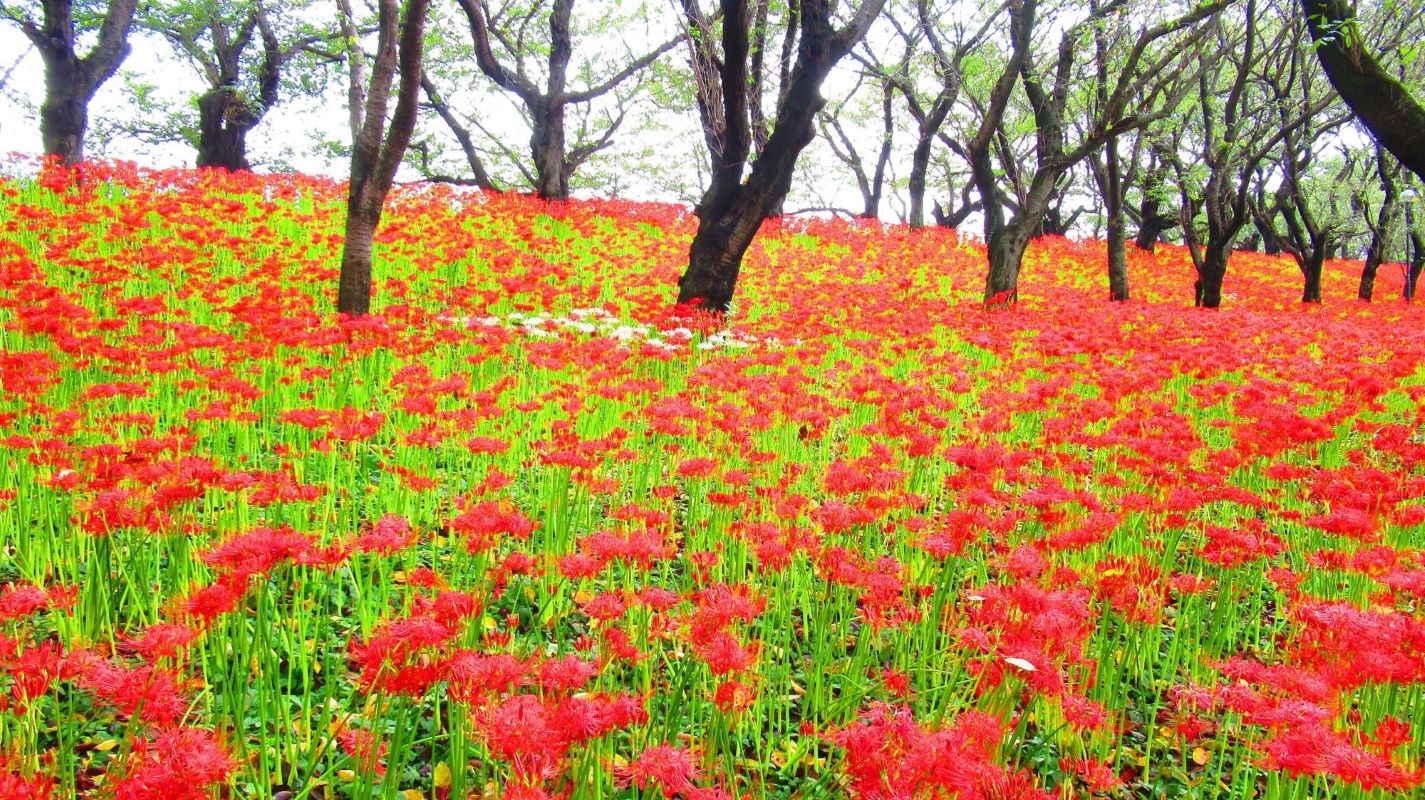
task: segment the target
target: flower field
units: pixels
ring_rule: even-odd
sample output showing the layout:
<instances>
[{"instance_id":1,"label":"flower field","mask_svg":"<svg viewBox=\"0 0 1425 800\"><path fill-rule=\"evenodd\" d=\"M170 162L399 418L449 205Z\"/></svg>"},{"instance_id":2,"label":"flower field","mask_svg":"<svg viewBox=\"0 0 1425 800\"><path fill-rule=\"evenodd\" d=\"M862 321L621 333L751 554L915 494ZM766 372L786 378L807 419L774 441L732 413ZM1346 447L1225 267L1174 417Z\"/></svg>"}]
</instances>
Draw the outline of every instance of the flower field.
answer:
<instances>
[{"instance_id":1,"label":"flower field","mask_svg":"<svg viewBox=\"0 0 1425 800\"><path fill-rule=\"evenodd\" d=\"M1383 267L1374 305L1353 300L1358 263L1328 262L1323 306L1301 306L1297 268L1284 258L1236 255L1221 312L1190 309L1192 266L1178 247L1129 254L1135 301L1108 304L1101 243L1046 239L1031 246L1017 309L983 310L983 249L948 232L817 221L771 223L751 249L728 324L669 308L695 222L681 207L599 201L547 205L522 197L409 188L394 195L377 240L376 316L341 322L333 313L344 189L319 179L152 172L99 164L74 185L45 176L0 181L0 799L23 798L685 798L1405 798L1425 793L1425 310L1399 302L1399 271Z\"/></svg>"}]
</instances>

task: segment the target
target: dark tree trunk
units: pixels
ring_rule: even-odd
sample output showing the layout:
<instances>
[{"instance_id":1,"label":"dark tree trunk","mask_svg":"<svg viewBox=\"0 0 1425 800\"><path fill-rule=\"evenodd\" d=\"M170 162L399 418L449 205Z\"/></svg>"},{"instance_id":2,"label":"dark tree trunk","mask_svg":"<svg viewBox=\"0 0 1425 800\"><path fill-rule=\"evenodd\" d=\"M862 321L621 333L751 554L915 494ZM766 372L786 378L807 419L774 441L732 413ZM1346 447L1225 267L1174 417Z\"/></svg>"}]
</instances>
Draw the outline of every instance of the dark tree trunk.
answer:
<instances>
[{"instance_id":1,"label":"dark tree trunk","mask_svg":"<svg viewBox=\"0 0 1425 800\"><path fill-rule=\"evenodd\" d=\"M987 304L994 306L1010 305L1017 302L1017 284L1023 257L1031 237L1032 230L1023 217L1018 221L1001 227L996 233L991 235L987 243L987 253L989 264L985 293Z\"/></svg>"},{"instance_id":2,"label":"dark tree trunk","mask_svg":"<svg viewBox=\"0 0 1425 800\"><path fill-rule=\"evenodd\" d=\"M1301 302L1321 304L1322 300L1322 292L1321 283L1324 264L1326 257L1326 247L1313 250L1307 257L1301 268L1304 280L1303 285L1303 292Z\"/></svg>"},{"instance_id":3,"label":"dark tree trunk","mask_svg":"<svg viewBox=\"0 0 1425 800\"><path fill-rule=\"evenodd\" d=\"M417 116L424 30L428 0L405 0L404 14L397 0L380 0L377 51L358 136L353 145L346 225L336 311L353 316L364 316L370 309L372 274L372 244L387 194L412 134ZM386 111L398 62L400 75L396 106L387 129Z\"/></svg>"},{"instance_id":4,"label":"dark tree trunk","mask_svg":"<svg viewBox=\"0 0 1425 800\"><path fill-rule=\"evenodd\" d=\"M926 135L922 130L913 151L908 181L909 205L909 225L913 228L925 227L925 200L927 177L934 135Z\"/></svg>"},{"instance_id":5,"label":"dark tree trunk","mask_svg":"<svg viewBox=\"0 0 1425 800\"><path fill-rule=\"evenodd\" d=\"M1372 300L1375 281L1383 256L1381 248L1383 243L1377 241L1377 237L1373 235L1372 240L1367 250L1358 286L1358 299L1368 302Z\"/></svg>"},{"instance_id":6,"label":"dark tree trunk","mask_svg":"<svg viewBox=\"0 0 1425 800\"><path fill-rule=\"evenodd\" d=\"M75 51L77 35L72 0L43 0L43 20L37 23L18 12L12 15L22 31L39 52L45 66L46 95L40 110L40 126L42 143L46 156L57 157L63 164L76 164L84 159L84 139L88 124L87 106L99 87L115 73L130 50L127 39L136 8L136 0L109 0L105 14L99 25L97 41L89 53L81 58Z\"/></svg>"},{"instance_id":7,"label":"dark tree trunk","mask_svg":"<svg viewBox=\"0 0 1425 800\"><path fill-rule=\"evenodd\" d=\"M1227 268L1229 247L1223 243L1209 243L1203 255L1203 262L1198 269L1198 278L1194 285L1196 306L1207 308L1219 308L1222 300L1222 288Z\"/></svg>"},{"instance_id":8,"label":"dark tree trunk","mask_svg":"<svg viewBox=\"0 0 1425 800\"><path fill-rule=\"evenodd\" d=\"M220 87L206 92L199 97L199 139L196 165L201 168L207 167L224 169L230 171L250 170L250 165L246 157L246 135L255 122L248 124L248 114L236 92L231 87Z\"/></svg>"},{"instance_id":9,"label":"dark tree trunk","mask_svg":"<svg viewBox=\"0 0 1425 800\"><path fill-rule=\"evenodd\" d=\"M533 109L533 134L531 140L531 148L536 174L536 194L539 198L549 200L563 200L569 197L569 177L565 162L565 114L564 103L557 101L548 101L536 105Z\"/></svg>"},{"instance_id":10,"label":"dark tree trunk","mask_svg":"<svg viewBox=\"0 0 1425 800\"><path fill-rule=\"evenodd\" d=\"M1411 249L1411 254L1406 266L1403 298L1408 302L1413 302L1420 276L1425 267L1425 238L1418 233L1412 231L1410 235Z\"/></svg>"},{"instance_id":11,"label":"dark tree trunk","mask_svg":"<svg viewBox=\"0 0 1425 800\"><path fill-rule=\"evenodd\" d=\"M729 310L743 257L764 218L780 207L790 188L798 156L813 139L816 114L825 103L818 90L828 71L860 40L886 0L865 0L855 11L851 21L838 31L831 22L833 4L827 0L801 0L797 17L800 28L795 62L784 81L773 128L752 165L745 183L741 179L752 144L748 90L749 29L751 20L745 0L723 0L723 55L716 67L722 103L723 131L710 131L708 100L700 94L700 110L710 144L714 144L712 179L697 209L700 224L689 249L689 266L680 279L677 303L720 313ZM707 22L693 0L682 0L691 28L701 29ZM710 59L699 67L711 72L714 66ZM708 51L695 52L695 57L711 59Z\"/></svg>"},{"instance_id":12,"label":"dark tree trunk","mask_svg":"<svg viewBox=\"0 0 1425 800\"><path fill-rule=\"evenodd\" d=\"M1253 222L1260 238L1258 248L1254 248L1267 255L1278 255L1282 253L1283 249L1279 238L1274 230L1259 219L1254 217Z\"/></svg>"},{"instance_id":13,"label":"dark tree trunk","mask_svg":"<svg viewBox=\"0 0 1425 800\"><path fill-rule=\"evenodd\" d=\"M1401 83L1387 73L1365 49L1361 29L1350 6L1343 0L1301 0L1301 9L1317 55L1328 78L1341 97L1382 146L1396 156L1399 161L1424 181L1425 173L1425 110Z\"/></svg>"},{"instance_id":14,"label":"dark tree trunk","mask_svg":"<svg viewBox=\"0 0 1425 800\"><path fill-rule=\"evenodd\" d=\"M63 63L51 66L47 64L46 75L47 92L40 111L42 145L47 156L58 157L63 164L72 165L84 161L84 140L88 122L87 105L91 98L74 76L75 64Z\"/></svg>"},{"instance_id":15,"label":"dark tree trunk","mask_svg":"<svg viewBox=\"0 0 1425 800\"><path fill-rule=\"evenodd\" d=\"M1126 254L1126 223L1123 205L1121 173L1116 138L1110 138L1106 145L1104 160L1104 194L1106 225L1107 260L1110 300L1117 302L1128 301L1129 293Z\"/></svg>"}]
</instances>

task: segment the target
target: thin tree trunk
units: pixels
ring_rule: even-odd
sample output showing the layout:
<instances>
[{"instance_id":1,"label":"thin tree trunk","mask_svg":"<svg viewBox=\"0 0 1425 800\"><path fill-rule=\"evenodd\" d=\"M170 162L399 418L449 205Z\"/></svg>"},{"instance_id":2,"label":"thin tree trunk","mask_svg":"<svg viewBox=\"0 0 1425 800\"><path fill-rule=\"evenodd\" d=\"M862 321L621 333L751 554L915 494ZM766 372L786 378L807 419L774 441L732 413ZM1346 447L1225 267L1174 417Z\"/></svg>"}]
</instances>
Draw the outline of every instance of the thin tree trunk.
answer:
<instances>
[{"instance_id":1,"label":"thin tree trunk","mask_svg":"<svg viewBox=\"0 0 1425 800\"><path fill-rule=\"evenodd\" d=\"M1373 233L1371 241L1368 246L1358 286L1358 299L1368 302L1372 301L1374 285L1379 268L1383 261L1383 251L1384 243L1377 234Z\"/></svg>"},{"instance_id":2,"label":"thin tree trunk","mask_svg":"<svg viewBox=\"0 0 1425 800\"><path fill-rule=\"evenodd\" d=\"M1126 254L1126 222L1123 207L1121 172L1116 137L1111 137L1105 144L1105 183L1104 192L1108 275L1111 301L1121 302L1129 300L1129 293Z\"/></svg>"},{"instance_id":3,"label":"thin tree trunk","mask_svg":"<svg viewBox=\"0 0 1425 800\"><path fill-rule=\"evenodd\" d=\"M372 245L385 200L414 129L418 108L423 39L428 0L406 0L403 11L397 0L379 0L378 47L362 118L362 126L353 144L345 239L338 287L337 312L360 317L369 313L372 277ZM397 103L387 128L386 111L398 62L400 75Z\"/></svg>"}]
</instances>

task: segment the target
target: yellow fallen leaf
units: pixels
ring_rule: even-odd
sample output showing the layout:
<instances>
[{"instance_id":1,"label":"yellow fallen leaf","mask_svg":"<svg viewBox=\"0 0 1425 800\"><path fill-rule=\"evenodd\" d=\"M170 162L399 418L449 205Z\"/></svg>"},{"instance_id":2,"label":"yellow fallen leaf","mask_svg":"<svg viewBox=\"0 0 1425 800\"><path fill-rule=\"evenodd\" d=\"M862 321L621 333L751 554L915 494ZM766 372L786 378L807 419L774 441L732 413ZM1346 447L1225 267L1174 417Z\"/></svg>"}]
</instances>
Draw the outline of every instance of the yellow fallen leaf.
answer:
<instances>
[{"instance_id":1,"label":"yellow fallen leaf","mask_svg":"<svg viewBox=\"0 0 1425 800\"><path fill-rule=\"evenodd\" d=\"M1209 753L1203 747L1197 747L1192 751L1191 756L1193 762L1200 766L1206 765L1210 759Z\"/></svg>"},{"instance_id":2,"label":"yellow fallen leaf","mask_svg":"<svg viewBox=\"0 0 1425 800\"><path fill-rule=\"evenodd\" d=\"M400 794L407 800L425 800L423 793L419 790L415 789L406 789Z\"/></svg>"},{"instance_id":3,"label":"yellow fallen leaf","mask_svg":"<svg viewBox=\"0 0 1425 800\"><path fill-rule=\"evenodd\" d=\"M355 780L356 774L353 770L347 769L337 770L337 775L341 780L348 781Z\"/></svg>"},{"instance_id":4,"label":"yellow fallen leaf","mask_svg":"<svg viewBox=\"0 0 1425 800\"><path fill-rule=\"evenodd\" d=\"M114 749L120 742L116 739L108 739L98 743L94 748L96 750L100 752L108 752Z\"/></svg>"}]
</instances>

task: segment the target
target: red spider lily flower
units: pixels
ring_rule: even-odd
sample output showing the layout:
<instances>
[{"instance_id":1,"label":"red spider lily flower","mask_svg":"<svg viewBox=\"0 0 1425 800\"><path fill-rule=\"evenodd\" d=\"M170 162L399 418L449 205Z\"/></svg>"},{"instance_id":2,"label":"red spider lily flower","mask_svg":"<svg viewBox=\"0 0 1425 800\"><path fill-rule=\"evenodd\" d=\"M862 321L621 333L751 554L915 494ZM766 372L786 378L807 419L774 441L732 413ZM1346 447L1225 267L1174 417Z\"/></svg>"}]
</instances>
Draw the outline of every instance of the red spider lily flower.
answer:
<instances>
[{"instance_id":1,"label":"red spider lily flower","mask_svg":"<svg viewBox=\"0 0 1425 800\"><path fill-rule=\"evenodd\" d=\"M397 514L386 514L369 529L357 537L353 543L354 548L360 552L371 552L383 555L392 555L415 544L417 537L408 520Z\"/></svg>"},{"instance_id":2,"label":"red spider lily flower","mask_svg":"<svg viewBox=\"0 0 1425 800\"><path fill-rule=\"evenodd\" d=\"M1082 758L1060 758L1059 765L1061 770L1076 777L1089 793L1111 795L1124 785L1124 780L1113 770L1112 765L1099 760Z\"/></svg>"},{"instance_id":3,"label":"red spider lily flower","mask_svg":"<svg viewBox=\"0 0 1425 800\"><path fill-rule=\"evenodd\" d=\"M538 685L546 691L553 693L570 693L578 690L588 683L599 671L598 664L570 655L561 658L544 661L539 667Z\"/></svg>"},{"instance_id":4,"label":"red spider lily flower","mask_svg":"<svg viewBox=\"0 0 1425 800\"><path fill-rule=\"evenodd\" d=\"M52 800L54 796L54 781L50 778L38 775L33 777L27 778L17 773L0 770L0 800Z\"/></svg>"},{"instance_id":5,"label":"red spider lily flower","mask_svg":"<svg viewBox=\"0 0 1425 800\"><path fill-rule=\"evenodd\" d=\"M507 505L497 501L482 501L451 520L449 524L450 529L467 537L467 548L473 554L485 552L494 547L499 536L506 535L522 540L527 539L537 525L516 509L507 510Z\"/></svg>"},{"instance_id":6,"label":"red spider lily flower","mask_svg":"<svg viewBox=\"0 0 1425 800\"><path fill-rule=\"evenodd\" d=\"M713 698L714 703L724 714L733 714L745 711L750 708L756 700L757 694L756 688L736 680L728 680L719 684L714 691Z\"/></svg>"},{"instance_id":7,"label":"red spider lily flower","mask_svg":"<svg viewBox=\"0 0 1425 800\"><path fill-rule=\"evenodd\" d=\"M158 623L148 627L137 637L125 639L124 645L150 663L165 658L177 658L201 635L200 631L180 623Z\"/></svg>"},{"instance_id":8,"label":"red spider lily flower","mask_svg":"<svg viewBox=\"0 0 1425 800\"><path fill-rule=\"evenodd\" d=\"M47 608L51 599L44 589L36 586L10 584L0 590L0 621L20 619Z\"/></svg>"},{"instance_id":9,"label":"red spider lily flower","mask_svg":"<svg viewBox=\"0 0 1425 800\"><path fill-rule=\"evenodd\" d=\"M509 654L488 654L462 648L453 653L445 663L445 675L450 696L455 701L475 705L482 705L489 700L528 684L531 679L532 663Z\"/></svg>"},{"instance_id":10,"label":"red spider lily flower","mask_svg":"<svg viewBox=\"0 0 1425 800\"><path fill-rule=\"evenodd\" d=\"M626 788L631 786L641 790L657 789L665 799L681 795L686 795L695 788L695 782L701 776L692 751L667 744L660 744L646 747L638 757L628 764L614 771L620 787Z\"/></svg>"},{"instance_id":11,"label":"red spider lily flower","mask_svg":"<svg viewBox=\"0 0 1425 800\"><path fill-rule=\"evenodd\" d=\"M385 760L389 749L389 743L382 741L371 731L355 728L345 727L337 733L337 741L342 751L353 757L357 772L377 777L386 775L387 767Z\"/></svg>"},{"instance_id":12,"label":"red spider lily flower","mask_svg":"<svg viewBox=\"0 0 1425 800\"><path fill-rule=\"evenodd\" d=\"M148 665L129 670L96 658L86 659L77 668L79 685L110 705L124 716L134 716L151 725L161 728L174 728L187 712L190 701L184 690L184 684L172 671Z\"/></svg>"},{"instance_id":13,"label":"red spider lily flower","mask_svg":"<svg viewBox=\"0 0 1425 800\"><path fill-rule=\"evenodd\" d=\"M3 652L6 648L0 647L0 667L12 678L11 695L14 699L13 710L23 715L33 702L46 694L54 681L67 676L70 671L63 650L57 642L45 641L10 656Z\"/></svg>"}]
</instances>

